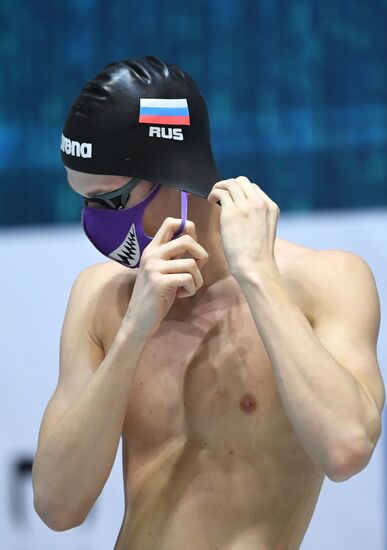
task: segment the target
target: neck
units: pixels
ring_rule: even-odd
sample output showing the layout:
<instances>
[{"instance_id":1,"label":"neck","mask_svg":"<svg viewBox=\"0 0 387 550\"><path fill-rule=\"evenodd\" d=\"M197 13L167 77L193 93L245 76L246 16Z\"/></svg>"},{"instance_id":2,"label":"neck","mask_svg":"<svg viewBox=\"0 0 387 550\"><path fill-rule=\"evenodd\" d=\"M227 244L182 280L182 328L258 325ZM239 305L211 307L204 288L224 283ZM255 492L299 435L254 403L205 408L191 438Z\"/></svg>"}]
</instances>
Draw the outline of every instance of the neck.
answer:
<instances>
[{"instance_id":1,"label":"neck","mask_svg":"<svg viewBox=\"0 0 387 550\"><path fill-rule=\"evenodd\" d=\"M216 210L213 210L211 216L206 220L201 219L195 223L198 241L201 246L206 250L209 255L208 263L202 268L203 286L200 290L204 290L214 283L231 275L224 253L220 230L220 207L216 205ZM193 214L191 219L197 219Z\"/></svg>"},{"instance_id":2,"label":"neck","mask_svg":"<svg viewBox=\"0 0 387 550\"><path fill-rule=\"evenodd\" d=\"M217 205L211 205L203 204L204 199L190 195L188 209L188 219L194 221L197 235L197 241L207 252L209 256L208 261L202 269L201 273L203 280L203 286L199 288L195 295L176 301L172 308L175 311L190 310L200 297L204 293L214 284L231 276L229 268L224 254L220 231L220 214L221 208Z\"/></svg>"}]
</instances>

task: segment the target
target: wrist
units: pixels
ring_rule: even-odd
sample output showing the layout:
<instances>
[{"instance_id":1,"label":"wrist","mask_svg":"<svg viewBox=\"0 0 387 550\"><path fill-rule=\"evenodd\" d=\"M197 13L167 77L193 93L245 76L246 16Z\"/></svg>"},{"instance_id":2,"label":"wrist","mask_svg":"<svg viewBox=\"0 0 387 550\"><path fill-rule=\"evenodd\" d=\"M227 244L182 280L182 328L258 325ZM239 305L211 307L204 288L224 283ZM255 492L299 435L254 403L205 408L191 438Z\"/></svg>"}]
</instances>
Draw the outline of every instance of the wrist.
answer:
<instances>
[{"instance_id":1,"label":"wrist","mask_svg":"<svg viewBox=\"0 0 387 550\"><path fill-rule=\"evenodd\" d=\"M149 339L149 336L139 329L138 324L134 318L129 315L125 315L120 326L115 339L121 341L125 342L129 341L137 344L140 346L146 344Z\"/></svg>"},{"instance_id":2,"label":"wrist","mask_svg":"<svg viewBox=\"0 0 387 550\"><path fill-rule=\"evenodd\" d=\"M247 284L251 283L257 286L264 285L267 281L272 280L276 280L280 275L278 268L274 260L271 262L265 262L245 265L242 269L240 269L235 273L233 273L234 278L241 284Z\"/></svg>"}]
</instances>

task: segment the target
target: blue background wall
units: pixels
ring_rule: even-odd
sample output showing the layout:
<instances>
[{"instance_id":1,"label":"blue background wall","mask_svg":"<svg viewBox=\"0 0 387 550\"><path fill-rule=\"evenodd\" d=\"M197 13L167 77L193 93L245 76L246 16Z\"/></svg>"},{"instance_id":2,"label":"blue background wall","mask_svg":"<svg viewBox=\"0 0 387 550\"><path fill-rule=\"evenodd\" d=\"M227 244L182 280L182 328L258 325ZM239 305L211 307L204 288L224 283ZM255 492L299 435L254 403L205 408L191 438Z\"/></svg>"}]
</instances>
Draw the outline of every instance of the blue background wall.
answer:
<instances>
[{"instance_id":1,"label":"blue background wall","mask_svg":"<svg viewBox=\"0 0 387 550\"><path fill-rule=\"evenodd\" d=\"M149 0L139 2L90 0L0 0L0 33L0 225L37 224L79 220L80 200L67 187L59 155L60 134L68 109L83 85L109 62L131 57L153 54L180 65L196 79L208 101L212 124L214 148L223 177L246 175L258 183L280 206L282 211L376 206L387 205L387 62L387 0L262 1L252 0L193 0L189 2Z\"/></svg>"}]
</instances>

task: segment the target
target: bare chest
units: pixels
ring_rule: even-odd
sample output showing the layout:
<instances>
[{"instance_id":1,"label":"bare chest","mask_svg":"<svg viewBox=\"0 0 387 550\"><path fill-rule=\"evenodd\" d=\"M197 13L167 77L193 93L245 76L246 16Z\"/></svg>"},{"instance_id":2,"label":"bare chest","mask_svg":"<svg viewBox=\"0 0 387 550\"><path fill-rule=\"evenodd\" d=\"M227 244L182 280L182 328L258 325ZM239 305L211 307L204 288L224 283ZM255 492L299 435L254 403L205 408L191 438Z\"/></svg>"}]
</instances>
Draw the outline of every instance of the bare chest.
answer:
<instances>
[{"instance_id":1,"label":"bare chest","mask_svg":"<svg viewBox=\"0 0 387 550\"><path fill-rule=\"evenodd\" d=\"M129 395L123 434L130 447L140 452L152 452L179 438L188 439L202 448L231 454L235 452L256 455L256 450L263 447L267 450L277 446L280 439L287 448L294 435L278 395L272 366L242 291L198 306L185 319L166 318L155 336L148 342L138 366ZM109 346L113 340L121 319L111 319L109 334L105 335Z\"/></svg>"}]
</instances>

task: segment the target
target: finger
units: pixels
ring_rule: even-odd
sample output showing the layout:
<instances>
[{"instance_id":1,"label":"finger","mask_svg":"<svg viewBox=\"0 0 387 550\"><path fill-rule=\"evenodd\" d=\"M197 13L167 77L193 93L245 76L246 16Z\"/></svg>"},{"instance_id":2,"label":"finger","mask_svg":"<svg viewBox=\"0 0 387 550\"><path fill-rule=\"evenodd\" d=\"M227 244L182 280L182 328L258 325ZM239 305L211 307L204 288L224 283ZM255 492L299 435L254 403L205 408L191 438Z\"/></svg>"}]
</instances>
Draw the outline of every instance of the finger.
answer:
<instances>
[{"instance_id":1,"label":"finger","mask_svg":"<svg viewBox=\"0 0 387 550\"><path fill-rule=\"evenodd\" d=\"M181 273L183 272L192 274L196 288L203 286L203 279L200 271L197 264L196 260L192 258L185 258L183 259L174 259L166 261L164 260L159 260L155 267L159 270L160 273Z\"/></svg>"},{"instance_id":2,"label":"finger","mask_svg":"<svg viewBox=\"0 0 387 550\"><path fill-rule=\"evenodd\" d=\"M164 260L169 260L173 257L180 256L187 253L198 262L199 269L208 261L208 254L205 249L188 235L183 235L173 240L163 244L153 250L153 256Z\"/></svg>"},{"instance_id":3,"label":"finger","mask_svg":"<svg viewBox=\"0 0 387 550\"><path fill-rule=\"evenodd\" d=\"M254 191L256 195L257 195L262 199L263 199L270 204L275 206L278 207L278 206L262 189L256 184L254 184Z\"/></svg>"},{"instance_id":4,"label":"finger","mask_svg":"<svg viewBox=\"0 0 387 550\"><path fill-rule=\"evenodd\" d=\"M210 202L214 202L219 201L221 204L221 206L235 206L235 203L228 190L224 189L216 188L218 189L213 189L210 193L207 200Z\"/></svg>"},{"instance_id":5,"label":"finger","mask_svg":"<svg viewBox=\"0 0 387 550\"><path fill-rule=\"evenodd\" d=\"M162 224L156 233L148 247L153 248L159 246L164 243L171 241L174 235L179 228L182 220L178 218L167 217ZM197 237L196 230L194 223L190 220L186 220L185 230L183 234L187 234L197 241Z\"/></svg>"},{"instance_id":6,"label":"finger","mask_svg":"<svg viewBox=\"0 0 387 550\"><path fill-rule=\"evenodd\" d=\"M243 176L239 176L235 179L239 184L243 190L247 199L249 200L253 200L256 196L255 190L256 184L251 182L247 177Z\"/></svg>"},{"instance_id":7,"label":"finger","mask_svg":"<svg viewBox=\"0 0 387 550\"><path fill-rule=\"evenodd\" d=\"M177 297L182 297L193 296L196 292L196 288L191 274L183 273L178 274L163 274L161 279L161 283L163 287L182 287L185 291L184 293L180 292L178 293Z\"/></svg>"},{"instance_id":8,"label":"finger","mask_svg":"<svg viewBox=\"0 0 387 550\"><path fill-rule=\"evenodd\" d=\"M218 182L213 186L213 190L218 189L222 189L228 191L233 200L234 204L240 203L246 200L246 196L242 187L238 184L237 180L233 179L229 179L227 180L222 180Z\"/></svg>"}]
</instances>

